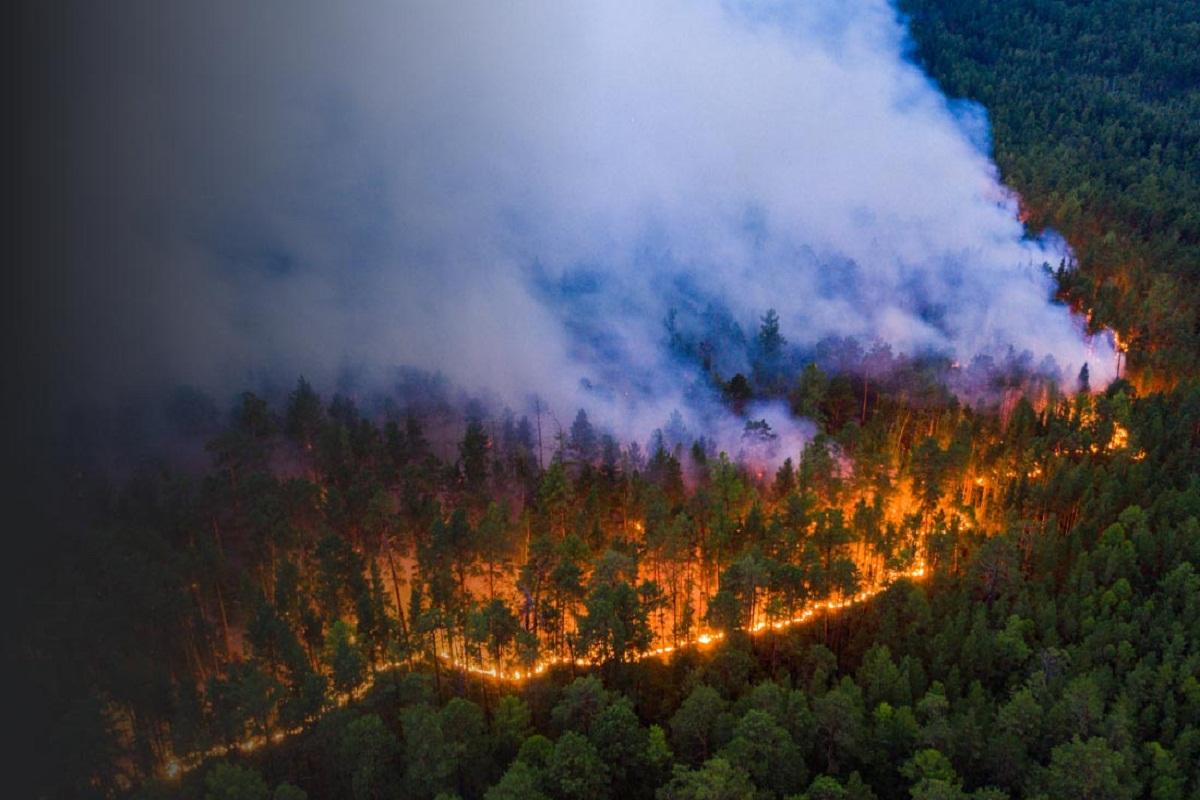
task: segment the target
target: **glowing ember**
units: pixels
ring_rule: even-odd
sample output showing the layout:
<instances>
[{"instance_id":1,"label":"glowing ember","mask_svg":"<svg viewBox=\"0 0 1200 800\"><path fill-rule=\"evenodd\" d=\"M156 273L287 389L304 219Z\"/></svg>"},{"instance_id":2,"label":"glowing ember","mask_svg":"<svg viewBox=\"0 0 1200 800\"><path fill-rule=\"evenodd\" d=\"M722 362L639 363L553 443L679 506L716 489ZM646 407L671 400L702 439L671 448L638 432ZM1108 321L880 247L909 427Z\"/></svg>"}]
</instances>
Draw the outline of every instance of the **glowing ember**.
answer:
<instances>
[{"instance_id":1,"label":"glowing ember","mask_svg":"<svg viewBox=\"0 0 1200 800\"><path fill-rule=\"evenodd\" d=\"M1114 427L1113 434L1108 444L1109 451L1127 448L1129 444L1129 432L1125 427L1118 423L1114 423Z\"/></svg>"}]
</instances>

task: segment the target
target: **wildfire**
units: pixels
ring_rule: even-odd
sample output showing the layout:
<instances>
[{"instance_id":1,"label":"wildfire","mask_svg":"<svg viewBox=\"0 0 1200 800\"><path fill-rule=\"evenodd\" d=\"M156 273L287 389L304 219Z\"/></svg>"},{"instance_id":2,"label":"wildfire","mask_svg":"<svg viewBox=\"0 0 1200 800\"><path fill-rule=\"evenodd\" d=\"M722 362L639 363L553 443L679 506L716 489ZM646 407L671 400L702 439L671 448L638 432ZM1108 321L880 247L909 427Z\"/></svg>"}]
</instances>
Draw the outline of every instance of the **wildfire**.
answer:
<instances>
[{"instance_id":1,"label":"wildfire","mask_svg":"<svg viewBox=\"0 0 1200 800\"><path fill-rule=\"evenodd\" d=\"M1128 451L1131 446L1129 430L1118 422L1113 422L1113 433L1105 448L1106 452ZM1140 449L1131 454L1132 461L1142 461L1146 456L1145 450Z\"/></svg>"},{"instance_id":2,"label":"wildfire","mask_svg":"<svg viewBox=\"0 0 1200 800\"><path fill-rule=\"evenodd\" d=\"M216 746L184 756L171 757L161 766L161 774L165 779L173 781L181 778L184 774L197 768L207 759L224 757L234 752L251 753L269 744L279 744L289 737L302 733L306 729L300 726L277 730L268 735L252 736L232 745Z\"/></svg>"},{"instance_id":3,"label":"wildfire","mask_svg":"<svg viewBox=\"0 0 1200 800\"><path fill-rule=\"evenodd\" d=\"M874 587L847 598L836 598L810 604L794 617L771 622L757 621L750 626L750 634L758 635L767 630L778 631L810 621L822 612L835 613L873 598L899 579L922 579L926 573L924 562L919 562L907 572L894 573ZM255 735L233 745L215 747L183 757L172 757L163 764L161 771L163 777L172 781L200 766L206 759L223 757L235 751L250 753L270 743L276 744L304 731L304 726L275 731L269 735ZM526 670L507 670L458 660L443 650L437 656L448 665L465 673L517 684L544 673L553 666L572 663L580 668L598 666L598 662L584 658L552 658L537 663ZM724 639L726 634L718 631L703 631L682 645L664 645L636 654L632 661L644 661L653 658L668 658L678 650L688 646L708 647ZM353 699L360 699L370 691L376 679L371 679L349 696L338 701L338 705L343 705ZM382 664L384 671L403 666L398 661ZM642 523L633 523L640 529Z\"/></svg>"},{"instance_id":4,"label":"wildfire","mask_svg":"<svg viewBox=\"0 0 1200 800\"><path fill-rule=\"evenodd\" d=\"M1127 451L1131 448L1130 434L1127 428L1119 422L1113 421L1113 431L1108 441L1103 444L1092 442L1086 449L1082 447L1070 448L1056 446L1053 450L1055 455L1081 455L1088 453L1093 455L1110 454ZM1085 425L1093 425L1096 421L1096 414L1092 412L1080 418ZM1138 450L1130 454L1131 458L1136 461L1144 460L1146 454L1144 450Z\"/></svg>"},{"instance_id":5,"label":"wildfire","mask_svg":"<svg viewBox=\"0 0 1200 800\"><path fill-rule=\"evenodd\" d=\"M897 580L904 578L917 580L924 577L927 571L923 562L919 562L909 571L893 574L873 588L865 590L851 597L831 599L810 604L794 617L771 622L760 620L753 623L748 630L755 636L767 630L777 631L808 622L823 612L834 613L867 601L876 596ZM502 681L518 683L533 676L542 674L551 667L564 664L572 664L578 667L589 667L598 666L599 662L586 658L551 658L537 663L526 672L519 670L506 670L460 661L444 650L438 655L449 666L467 673ZM718 631L703 631L680 646L666 645L655 647L635 655L631 660L638 661L666 657L687 646L707 647L724 639L726 634Z\"/></svg>"},{"instance_id":6,"label":"wildfire","mask_svg":"<svg viewBox=\"0 0 1200 800\"><path fill-rule=\"evenodd\" d=\"M1127 429L1119 423L1114 423L1114 427L1113 434L1107 446L1110 451L1121 449L1125 449L1129 444L1129 434Z\"/></svg>"}]
</instances>

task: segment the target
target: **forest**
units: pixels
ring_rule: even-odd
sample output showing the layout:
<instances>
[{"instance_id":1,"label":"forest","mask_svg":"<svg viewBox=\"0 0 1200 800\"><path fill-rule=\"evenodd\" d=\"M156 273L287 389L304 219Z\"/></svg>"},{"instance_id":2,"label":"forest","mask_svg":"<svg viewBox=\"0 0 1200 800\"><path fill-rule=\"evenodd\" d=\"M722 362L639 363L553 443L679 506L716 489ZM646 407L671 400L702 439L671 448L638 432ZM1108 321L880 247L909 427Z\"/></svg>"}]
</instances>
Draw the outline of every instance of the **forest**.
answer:
<instances>
[{"instance_id":1,"label":"forest","mask_svg":"<svg viewBox=\"0 0 1200 800\"><path fill-rule=\"evenodd\" d=\"M644 451L595 429L583 410L563 429L553 419L468 411L462 425L440 426L454 406L372 422L345 396L323 401L302 378L279 409L245 392L226 421L210 421L210 469L198 476L153 465L119 486L91 486L98 525L70 549L73 602L45 626L92 669L72 673L71 660L47 662L46 680L83 682L92 705L70 708L69 748L81 758L77 789L111 793L149 778L138 795L273 796L436 797L886 797L1123 796L1186 797L1197 786L1200 745L1195 559L1200 391L1140 396L1129 381L1063 394L1053 382L996 371L993 400L967 406L943 385L948 368L842 342L829 343L786 395L793 408L821 426L799 454L773 469L719 452L669 419ZM774 435L765 422L747 420L743 436L751 446ZM458 429L461 435L440 449L431 432ZM758 337L783 338L768 313Z\"/></svg>"},{"instance_id":2,"label":"forest","mask_svg":"<svg viewBox=\"0 0 1200 800\"><path fill-rule=\"evenodd\" d=\"M33 598L7 636L40 712L23 721L37 797L418 800L875 800L1200 798L1200 157L1200 6L1182 2L1031 0L900 0L913 32L913 56L949 95L979 102L989 111L995 158L1030 227L1062 231L1078 260L1055 269L1059 298L1121 344L1120 379L1096 388L1087 375L1051 376L1021 354L969 363L896 353L884 342L831 338L798 350L768 308L754 331L726 322L719 342L687 337L664 319L663 341L699 374L698 390L741 427L734 446L669 416L646 442L622 440L579 409L561 418L538 399L522 409L459 395L425 375L401 399L320 393L302 377L282 391L244 391L229 405L181 388L166 403L180 435L161 457L114 471L80 463L58 477L64 524L44 538L23 580ZM754 412L760 402L779 403L812 428L799 449ZM734 339L752 356L746 373L720 375L709 355Z\"/></svg>"},{"instance_id":3,"label":"forest","mask_svg":"<svg viewBox=\"0 0 1200 800\"><path fill-rule=\"evenodd\" d=\"M1061 295L1095 327L1115 330L1145 388L1167 388L1197 371L1197 278L1200 268L1200 59L1195 45L1200 34L1200 9L1194 3L1133 0L1023 0L987 4L972 0L900 0L899 7L909 17L916 59L949 95L979 102L988 110L995 159L1006 184L1020 195L1027 224L1035 228L1051 227L1068 238L1081 268L1060 273Z\"/></svg>"}]
</instances>

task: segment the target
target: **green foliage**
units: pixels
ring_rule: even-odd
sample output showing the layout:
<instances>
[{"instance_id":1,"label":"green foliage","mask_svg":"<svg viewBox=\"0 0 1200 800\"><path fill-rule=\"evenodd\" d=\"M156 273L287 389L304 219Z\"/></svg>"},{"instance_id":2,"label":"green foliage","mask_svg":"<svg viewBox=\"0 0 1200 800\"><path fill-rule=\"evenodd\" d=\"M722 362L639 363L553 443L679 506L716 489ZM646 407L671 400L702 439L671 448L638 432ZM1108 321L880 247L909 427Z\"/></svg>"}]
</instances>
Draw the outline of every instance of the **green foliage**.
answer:
<instances>
[{"instance_id":1,"label":"green foliage","mask_svg":"<svg viewBox=\"0 0 1200 800\"><path fill-rule=\"evenodd\" d=\"M437 710L424 704L406 708L401 715L401 727L404 745L404 763L406 767L404 782L406 793L413 798L432 798L440 792L449 789L455 777L456 767L450 756L450 749L442 723L442 719Z\"/></svg>"},{"instance_id":2,"label":"green foliage","mask_svg":"<svg viewBox=\"0 0 1200 800\"><path fill-rule=\"evenodd\" d=\"M671 740L674 751L683 762L698 766L715 754L723 742L729 722L724 701L716 690L706 685L698 685L686 698L670 720Z\"/></svg>"},{"instance_id":3,"label":"green foliage","mask_svg":"<svg viewBox=\"0 0 1200 800\"><path fill-rule=\"evenodd\" d=\"M325 643L325 657L331 671L333 685L336 690L343 693L350 693L362 683L366 676L367 662L359 646L354 633L349 624L342 620L337 620L330 626Z\"/></svg>"},{"instance_id":4,"label":"green foliage","mask_svg":"<svg viewBox=\"0 0 1200 800\"><path fill-rule=\"evenodd\" d=\"M393 765L401 747L395 735L387 728L379 716L373 714L360 717L349 724L342 734L340 750L342 762L349 771L354 800L371 800L391 796L396 791L398 778Z\"/></svg>"},{"instance_id":5,"label":"green foliage","mask_svg":"<svg viewBox=\"0 0 1200 800\"><path fill-rule=\"evenodd\" d=\"M573 731L586 734L590 731L591 727L613 700L613 696L595 676L588 675L576 679L566 687L559 702L553 707L552 718L557 729L561 731Z\"/></svg>"},{"instance_id":6,"label":"green foliage","mask_svg":"<svg viewBox=\"0 0 1200 800\"><path fill-rule=\"evenodd\" d=\"M718 757L705 762L702 768L694 770L683 766L677 766L669 783L658 791L657 800L747 800L755 795L754 787L748 775L725 760Z\"/></svg>"},{"instance_id":7,"label":"green foliage","mask_svg":"<svg viewBox=\"0 0 1200 800\"><path fill-rule=\"evenodd\" d=\"M1137 796L1140 787L1124 754L1115 750L1101 737L1092 737L1085 740L1075 737L1070 741L1055 747L1051 754L1051 762L1044 781L1046 790L1051 796L1064 797L1094 798L1106 800L1122 800Z\"/></svg>"},{"instance_id":8,"label":"green foliage","mask_svg":"<svg viewBox=\"0 0 1200 800\"><path fill-rule=\"evenodd\" d=\"M205 778L206 800L268 800L268 788L262 777L257 771L239 765L226 762L219 762L210 769Z\"/></svg>"},{"instance_id":9,"label":"green foliage","mask_svg":"<svg viewBox=\"0 0 1200 800\"><path fill-rule=\"evenodd\" d=\"M558 740L545 766L545 777L551 796L565 800L593 800L597 797L607 796L610 785L610 772L594 745L575 731L567 731Z\"/></svg>"},{"instance_id":10,"label":"green foliage","mask_svg":"<svg viewBox=\"0 0 1200 800\"><path fill-rule=\"evenodd\" d=\"M509 694L500 698L492 717L492 727L497 749L497 760L505 764L514 758L521 745L532 732L532 716L528 705L518 696Z\"/></svg>"},{"instance_id":11,"label":"green foliage","mask_svg":"<svg viewBox=\"0 0 1200 800\"><path fill-rule=\"evenodd\" d=\"M788 732L783 728L765 711L752 708L740 718L734 728L732 740L721 750L720 756L749 775L755 785L777 796L793 793L803 787L807 777L801 753Z\"/></svg>"},{"instance_id":12,"label":"green foliage","mask_svg":"<svg viewBox=\"0 0 1200 800\"><path fill-rule=\"evenodd\" d=\"M549 800L548 796L543 790L545 779L539 770L522 761L516 761L508 769L498 783L488 789L484 796L484 800Z\"/></svg>"},{"instance_id":13,"label":"green foliage","mask_svg":"<svg viewBox=\"0 0 1200 800\"><path fill-rule=\"evenodd\" d=\"M650 746L650 734L640 723L628 698L620 698L602 711L591 726L589 737L603 763L607 766L611 791L616 796L632 799L646 795L646 787L656 785L656 764Z\"/></svg>"},{"instance_id":14,"label":"green foliage","mask_svg":"<svg viewBox=\"0 0 1200 800\"><path fill-rule=\"evenodd\" d=\"M1035 228L1052 227L1066 234L1080 263L1078 272L1061 268L1058 277L1064 296L1091 313L1090 324L1116 327L1130 348L1129 366L1148 382L1165 384L1196 373L1197 266L1200 260L1200 132L1200 63L1196 56L1200 33L1200 11L1193 2L1149 4L1133 0L1068 3L1041 0L983 3L973 0L903 0L921 62L950 95L970 97L988 108L995 156L1005 182L1019 191L1029 223Z\"/></svg>"},{"instance_id":15,"label":"green foliage","mask_svg":"<svg viewBox=\"0 0 1200 800\"><path fill-rule=\"evenodd\" d=\"M961 787L962 782L949 761L942 753L935 749L925 749L918 752L901 767L901 773L912 782L910 792L913 800L957 800L965 797Z\"/></svg>"}]
</instances>

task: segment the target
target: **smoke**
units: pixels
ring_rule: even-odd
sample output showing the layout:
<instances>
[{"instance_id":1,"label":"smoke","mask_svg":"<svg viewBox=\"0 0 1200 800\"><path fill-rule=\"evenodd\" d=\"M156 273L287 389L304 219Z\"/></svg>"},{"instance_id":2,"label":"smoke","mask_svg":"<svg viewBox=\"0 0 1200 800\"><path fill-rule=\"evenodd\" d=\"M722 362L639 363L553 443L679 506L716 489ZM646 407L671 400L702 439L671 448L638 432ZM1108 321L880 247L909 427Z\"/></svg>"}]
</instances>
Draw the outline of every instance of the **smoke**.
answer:
<instances>
[{"instance_id":1,"label":"smoke","mask_svg":"<svg viewBox=\"0 0 1200 800\"><path fill-rule=\"evenodd\" d=\"M680 329L718 340L730 371L747 368L712 321L753 333L767 308L778 310L783 335L802 348L830 335L887 341L897 353L940 353L965 364L979 355L1029 351L1034 364L1050 357L1068 380L1088 361L1094 386L1112 377L1112 344L1088 341L1064 307L1050 303L1051 285L1041 266L1069 257L1061 240L1029 237L989 158L983 109L950 101L907 59L904 24L885 0L750 3L667 0L655 3L439 2L333 4L251 3L79 5L54 68L69 104L48 140L46 169L70 188L68 273L47 305L74 360L69 372L99 394L184 383L222 392L263 380L288 383L301 372L326 389L347 378L385 386L401 364L439 372L456 385L519 404L535 391L560 410L583 405L618 434L642 436L683 407L693 428L712 421L697 374L668 348L664 322L675 309Z\"/></svg>"}]
</instances>

